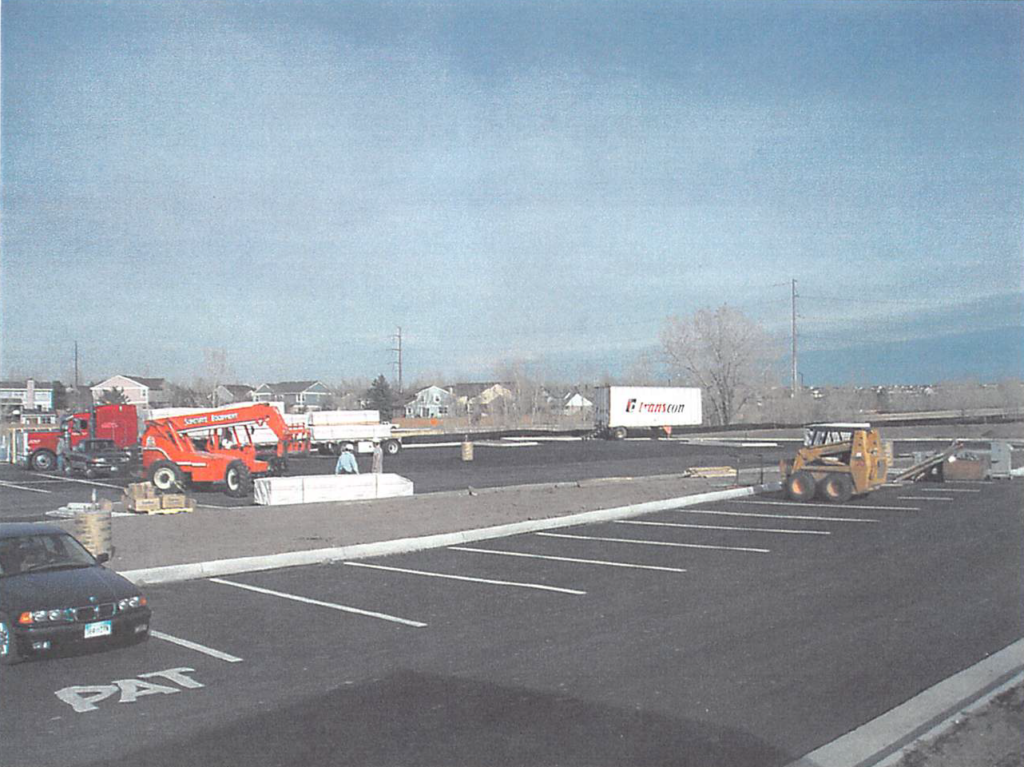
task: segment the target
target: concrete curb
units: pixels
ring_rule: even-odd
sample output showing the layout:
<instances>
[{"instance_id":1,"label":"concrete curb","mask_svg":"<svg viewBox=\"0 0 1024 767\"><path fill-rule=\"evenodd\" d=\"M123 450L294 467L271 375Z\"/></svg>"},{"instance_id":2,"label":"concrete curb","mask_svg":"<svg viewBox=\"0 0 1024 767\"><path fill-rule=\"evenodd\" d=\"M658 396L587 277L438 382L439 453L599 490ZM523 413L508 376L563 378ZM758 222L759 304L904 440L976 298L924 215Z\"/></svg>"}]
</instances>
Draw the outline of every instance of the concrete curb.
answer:
<instances>
[{"instance_id":1,"label":"concrete curb","mask_svg":"<svg viewBox=\"0 0 1024 767\"><path fill-rule=\"evenodd\" d=\"M461 544L525 533L622 519L702 503L742 497L779 490L782 486L777 481L760 485L705 493L569 515L555 518L525 521L464 531L329 548L147 568L126 571L119 573L138 585L161 584L275 569L391 555Z\"/></svg>"}]
</instances>

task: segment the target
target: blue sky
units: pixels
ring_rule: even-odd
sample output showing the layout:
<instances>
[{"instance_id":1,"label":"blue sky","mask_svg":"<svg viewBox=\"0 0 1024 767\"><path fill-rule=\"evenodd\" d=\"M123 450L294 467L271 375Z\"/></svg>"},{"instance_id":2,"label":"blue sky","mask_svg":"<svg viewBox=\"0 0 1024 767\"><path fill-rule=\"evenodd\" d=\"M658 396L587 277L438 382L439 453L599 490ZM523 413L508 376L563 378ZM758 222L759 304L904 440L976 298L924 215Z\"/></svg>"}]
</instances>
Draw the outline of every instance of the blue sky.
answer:
<instances>
[{"instance_id":1,"label":"blue sky","mask_svg":"<svg viewBox=\"0 0 1024 767\"><path fill-rule=\"evenodd\" d=\"M655 346L665 318L728 302L780 334L789 334L789 279L798 279L801 349L819 362L848 348L970 334L976 356L1001 355L990 377L1024 374L1024 3L907 1L525 2L311 2L304 0L4 0L2 6L2 224L0 375L69 376L73 340L79 341L84 379L125 372L184 380L202 372L204 349L225 349L237 380L340 379L393 373L392 335L402 326L406 377L481 378L516 360L539 378L585 378L626 371L639 353ZM927 377L956 378L993 370L955 346L938 345ZM875 375L868 363L859 373L810 369L807 383L836 383Z\"/></svg>"}]
</instances>

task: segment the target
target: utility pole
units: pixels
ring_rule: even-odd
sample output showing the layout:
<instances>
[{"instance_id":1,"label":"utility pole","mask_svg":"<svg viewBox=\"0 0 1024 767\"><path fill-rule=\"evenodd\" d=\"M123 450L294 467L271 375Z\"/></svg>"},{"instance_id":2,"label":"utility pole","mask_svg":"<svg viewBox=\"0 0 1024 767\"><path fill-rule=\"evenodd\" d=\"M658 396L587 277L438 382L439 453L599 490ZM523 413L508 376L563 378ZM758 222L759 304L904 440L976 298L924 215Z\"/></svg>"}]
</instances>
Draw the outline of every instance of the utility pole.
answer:
<instances>
[{"instance_id":1,"label":"utility pole","mask_svg":"<svg viewBox=\"0 0 1024 767\"><path fill-rule=\"evenodd\" d=\"M792 317L791 323L792 339L792 352L791 356L792 370L792 384L791 397L796 398L798 394L799 381L798 370L797 345L797 314L796 301L797 297L796 286L796 280L792 278L791 283Z\"/></svg>"},{"instance_id":2,"label":"utility pole","mask_svg":"<svg viewBox=\"0 0 1024 767\"><path fill-rule=\"evenodd\" d=\"M79 370L78 347L78 343L76 340L74 343L74 395L73 399L75 410L80 409L79 396Z\"/></svg>"},{"instance_id":3,"label":"utility pole","mask_svg":"<svg viewBox=\"0 0 1024 767\"><path fill-rule=\"evenodd\" d=\"M403 391L402 348L402 328L399 326L396 333L393 337L397 345L390 350L396 353L397 381L397 390L400 395Z\"/></svg>"}]
</instances>

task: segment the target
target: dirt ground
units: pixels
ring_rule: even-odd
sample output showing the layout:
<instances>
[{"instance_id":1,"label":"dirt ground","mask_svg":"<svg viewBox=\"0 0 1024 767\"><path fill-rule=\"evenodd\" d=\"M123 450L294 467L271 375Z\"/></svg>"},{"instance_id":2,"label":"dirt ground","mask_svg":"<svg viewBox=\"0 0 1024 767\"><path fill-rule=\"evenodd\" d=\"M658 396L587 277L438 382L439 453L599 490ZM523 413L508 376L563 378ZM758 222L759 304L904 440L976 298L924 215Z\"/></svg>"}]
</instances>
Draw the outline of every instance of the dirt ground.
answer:
<instances>
[{"instance_id":1,"label":"dirt ground","mask_svg":"<svg viewBox=\"0 0 1024 767\"><path fill-rule=\"evenodd\" d=\"M933 739L917 744L897 763L897 767L1021 767L1024 763L1024 684L1018 684L998 696L979 710L966 715L950 728Z\"/></svg>"}]
</instances>

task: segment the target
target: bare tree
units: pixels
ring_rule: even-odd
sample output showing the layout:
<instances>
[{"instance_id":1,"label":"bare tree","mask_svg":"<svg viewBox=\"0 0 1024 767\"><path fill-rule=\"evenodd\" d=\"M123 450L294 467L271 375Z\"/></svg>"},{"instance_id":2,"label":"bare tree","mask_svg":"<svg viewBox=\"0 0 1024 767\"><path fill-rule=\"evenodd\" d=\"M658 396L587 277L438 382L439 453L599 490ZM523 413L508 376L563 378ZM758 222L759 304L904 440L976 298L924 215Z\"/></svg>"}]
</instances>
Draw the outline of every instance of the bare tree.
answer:
<instances>
[{"instance_id":1,"label":"bare tree","mask_svg":"<svg viewBox=\"0 0 1024 767\"><path fill-rule=\"evenodd\" d=\"M756 323L737 310L725 305L715 309L701 309L689 318L670 317L661 335L662 347L670 373L676 381L700 386L715 420L722 425L729 425L756 390L767 381L781 354L780 343Z\"/></svg>"}]
</instances>

